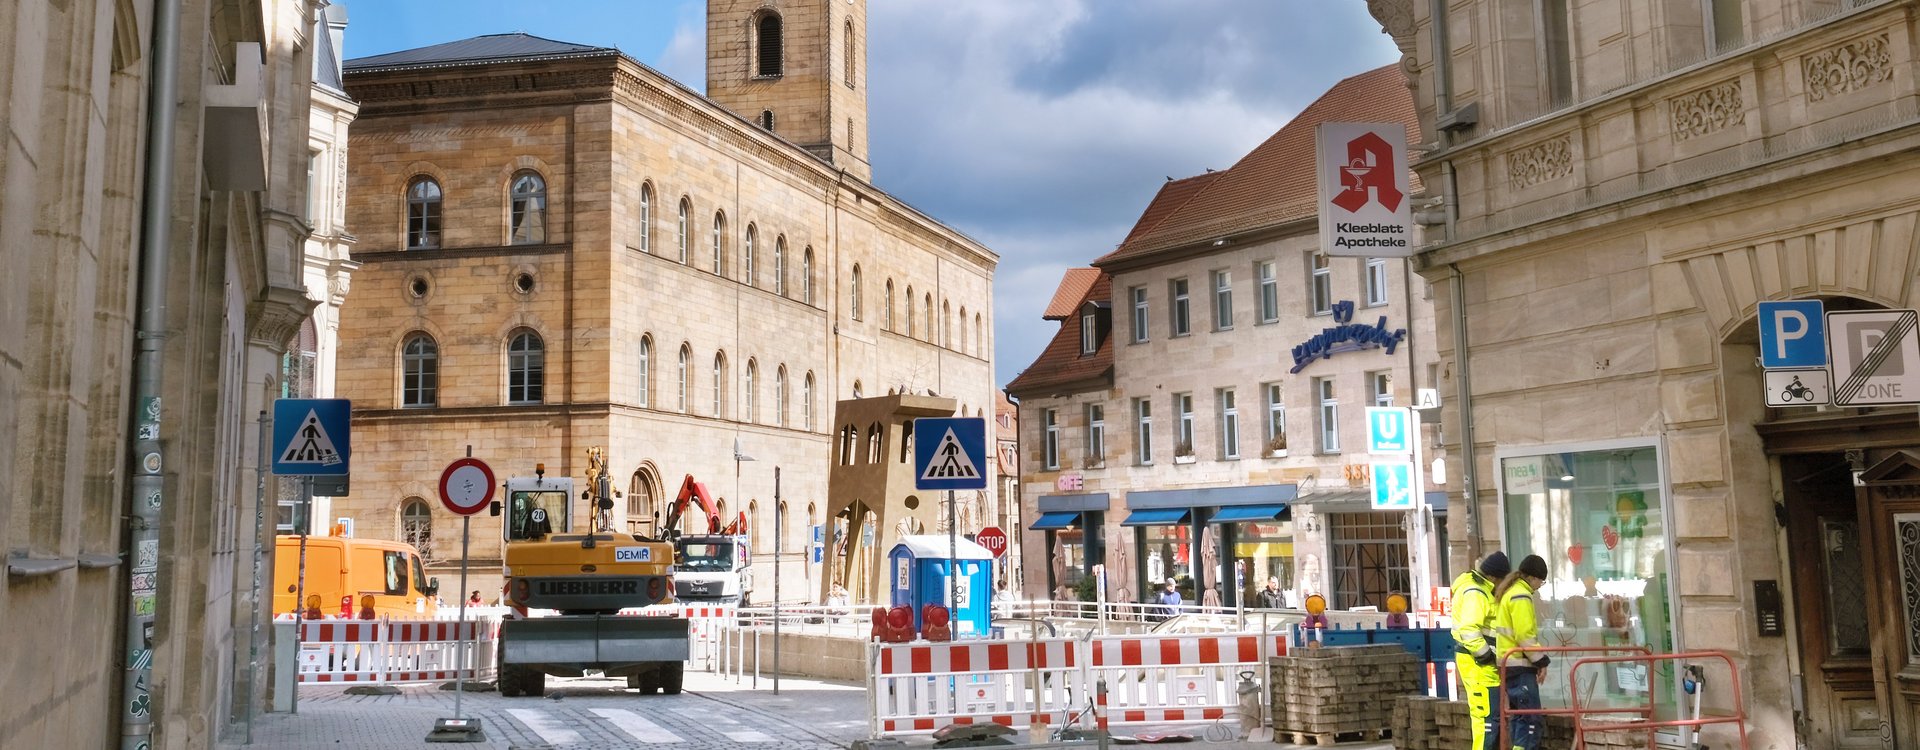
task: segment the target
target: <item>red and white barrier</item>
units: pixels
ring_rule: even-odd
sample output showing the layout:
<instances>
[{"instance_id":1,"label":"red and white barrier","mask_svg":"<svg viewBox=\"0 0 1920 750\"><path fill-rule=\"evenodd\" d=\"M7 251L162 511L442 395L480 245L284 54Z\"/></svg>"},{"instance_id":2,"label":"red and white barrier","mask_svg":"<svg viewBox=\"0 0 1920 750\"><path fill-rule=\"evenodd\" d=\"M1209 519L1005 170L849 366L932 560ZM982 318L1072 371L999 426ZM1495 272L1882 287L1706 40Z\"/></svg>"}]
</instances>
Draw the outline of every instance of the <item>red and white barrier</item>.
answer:
<instances>
[{"instance_id":1,"label":"red and white barrier","mask_svg":"<svg viewBox=\"0 0 1920 750\"><path fill-rule=\"evenodd\" d=\"M498 626L497 620L441 621L374 621L325 621L301 622L301 643L297 658L297 677L299 684L395 684L452 680L462 670L466 679L483 680L492 678L496 669L494 644Z\"/></svg>"},{"instance_id":2,"label":"red and white barrier","mask_svg":"<svg viewBox=\"0 0 1920 750\"><path fill-rule=\"evenodd\" d=\"M1136 635L1097 637L1088 640L1090 679L1106 688L1096 696L1100 728L1116 724L1172 723L1217 720L1239 711L1238 679L1241 671L1251 671L1264 683L1267 657L1286 654L1286 635L1249 633L1216 635Z\"/></svg>"}]
</instances>

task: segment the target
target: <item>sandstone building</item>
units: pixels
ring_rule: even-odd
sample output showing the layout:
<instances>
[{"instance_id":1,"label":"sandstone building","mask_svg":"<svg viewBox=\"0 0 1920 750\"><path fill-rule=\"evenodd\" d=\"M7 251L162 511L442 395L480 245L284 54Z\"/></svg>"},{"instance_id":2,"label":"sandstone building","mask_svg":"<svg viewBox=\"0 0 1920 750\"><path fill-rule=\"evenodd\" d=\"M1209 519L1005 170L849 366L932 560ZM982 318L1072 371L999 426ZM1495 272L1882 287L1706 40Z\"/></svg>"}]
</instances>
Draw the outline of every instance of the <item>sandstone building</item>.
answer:
<instances>
[{"instance_id":1,"label":"sandstone building","mask_svg":"<svg viewBox=\"0 0 1920 750\"><path fill-rule=\"evenodd\" d=\"M1429 286L1397 258L1331 258L1319 253L1313 131L1320 122L1389 122L1416 128L1412 98L1398 69L1384 68L1345 79L1229 169L1168 182L1143 212L1130 234L1091 268L1069 269L1044 315L1061 329L1036 361L1010 383L1007 391L1020 400L1020 463L1025 509L1024 593L1063 598L1086 596L1086 575L1105 565L1109 599L1147 602L1173 577L1187 602L1233 604L1276 576L1296 608L1307 594L1325 594L1333 607L1383 606L1390 593L1425 595L1428 586L1446 586L1437 552L1435 512L1371 511L1364 439L1364 406L1412 406L1418 389L1432 387L1435 359ZM1393 347L1337 347L1325 357L1288 355L1321 331L1352 323L1401 332Z\"/></svg>"},{"instance_id":2,"label":"sandstone building","mask_svg":"<svg viewBox=\"0 0 1920 750\"><path fill-rule=\"evenodd\" d=\"M282 354L313 306L302 279L313 59L328 43L318 22L328 3L268 3L245 0L80 1L0 4L0 217L0 242L9 265L0 294L0 474L10 484L0 503L8 566L0 582L0 695L0 743L10 747L206 748L237 737L246 714L263 703L270 653L259 591L273 571L254 565L271 534L256 489L257 415L281 389Z\"/></svg>"},{"instance_id":3,"label":"sandstone building","mask_svg":"<svg viewBox=\"0 0 1920 750\"><path fill-rule=\"evenodd\" d=\"M1448 488L1468 527L1454 536L1460 561L1491 548L1547 557L1553 573L1540 598L1549 639L1570 645L1643 644L1661 653L1714 648L1736 656L1755 748L1904 748L1920 746L1920 544L1920 428L1913 405L1769 407L1758 362L1761 300L1821 300L1828 312L1917 308L1915 229L1920 222L1920 106L1916 106L1914 1L1768 0L1603 3L1377 0L1368 4L1402 50L1417 86L1423 154L1415 169L1449 210L1436 217L1416 266L1434 284L1447 415L1447 451L1458 467ZM1663 717L1681 712L1672 662L1607 683L1606 699L1633 702L1658 689ZM1707 710L1726 709L1732 689L1708 689ZM1729 732L1713 731L1707 745L1734 744ZM1542 684L1565 686L1559 671Z\"/></svg>"},{"instance_id":4,"label":"sandstone building","mask_svg":"<svg viewBox=\"0 0 1920 750\"><path fill-rule=\"evenodd\" d=\"M358 535L412 540L431 556L444 583L459 552L458 522L437 500L437 476L469 446L502 476L531 475L538 461L553 475L581 477L588 447L604 446L623 495L616 525L643 530L690 473L721 497L725 517L748 516L756 554L757 600L771 596L773 534L781 534L786 592L819 591L810 527L825 526L833 409L838 400L898 392L951 398L967 415L982 415L992 402L992 251L878 189L867 180L865 2L715 0L709 3L707 97L616 51L515 34L491 35L347 62L346 89L361 107L351 133L347 220L357 271L341 317L338 395L354 400L355 464L352 494L333 501L332 516L353 518ZM475 589L498 592L500 523L482 514L474 524ZM781 515L775 515L773 468L782 468Z\"/></svg>"}]
</instances>

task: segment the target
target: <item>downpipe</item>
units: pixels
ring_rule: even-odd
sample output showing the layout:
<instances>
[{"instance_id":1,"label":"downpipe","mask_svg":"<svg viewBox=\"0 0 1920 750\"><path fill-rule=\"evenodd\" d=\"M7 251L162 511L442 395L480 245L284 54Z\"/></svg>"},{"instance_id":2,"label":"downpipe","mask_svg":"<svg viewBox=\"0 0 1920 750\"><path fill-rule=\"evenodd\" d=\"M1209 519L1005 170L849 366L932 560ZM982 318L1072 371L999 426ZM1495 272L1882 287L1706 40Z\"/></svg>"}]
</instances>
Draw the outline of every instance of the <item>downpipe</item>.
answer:
<instances>
[{"instance_id":1,"label":"downpipe","mask_svg":"<svg viewBox=\"0 0 1920 750\"><path fill-rule=\"evenodd\" d=\"M153 714L157 707L152 692L153 642L158 599L157 569L162 543L160 522L165 482L161 430L163 372L167 318L167 272L169 268L173 170L178 94L180 0L159 0L155 4L152 44L140 247L133 404L135 428L130 438L131 486L125 532L129 595L124 605L125 660L121 724L122 750L147 750L152 746Z\"/></svg>"}]
</instances>

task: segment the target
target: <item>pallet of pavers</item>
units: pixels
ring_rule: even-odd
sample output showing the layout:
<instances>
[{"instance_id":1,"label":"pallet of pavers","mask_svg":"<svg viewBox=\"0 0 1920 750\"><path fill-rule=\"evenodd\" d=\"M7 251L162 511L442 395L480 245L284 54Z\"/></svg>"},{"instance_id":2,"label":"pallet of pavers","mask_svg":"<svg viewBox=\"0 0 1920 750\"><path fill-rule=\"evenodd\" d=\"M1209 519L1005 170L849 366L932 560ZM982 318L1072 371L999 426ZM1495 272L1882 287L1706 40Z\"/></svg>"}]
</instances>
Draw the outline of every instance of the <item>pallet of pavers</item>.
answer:
<instances>
[{"instance_id":1,"label":"pallet of pavers","mask_svg":"<svg viewBox=\"0 0 1920 750\"><path fill-rule=\"evenodd\" d=\"M1405 648L1396 644L1371 645L1298 649L1268 662L1275 741L1327 745L1350 740L1376 740L1392 733L1396 699L1418 691L1420 663Z\"/></svg>"},{"instance_id":2,"label":"pallet of pavers","mask_svg":"<svg viewBox=\"0 0 1920 750\"><path fill-rule=\"evenodd\" d=\"M1464 702L1448 700L1421 695L1406 695L1396 698L1392 737L1396 750L1455 750L1466 747L1471 739Z\"/></svg>"}]
</instances>

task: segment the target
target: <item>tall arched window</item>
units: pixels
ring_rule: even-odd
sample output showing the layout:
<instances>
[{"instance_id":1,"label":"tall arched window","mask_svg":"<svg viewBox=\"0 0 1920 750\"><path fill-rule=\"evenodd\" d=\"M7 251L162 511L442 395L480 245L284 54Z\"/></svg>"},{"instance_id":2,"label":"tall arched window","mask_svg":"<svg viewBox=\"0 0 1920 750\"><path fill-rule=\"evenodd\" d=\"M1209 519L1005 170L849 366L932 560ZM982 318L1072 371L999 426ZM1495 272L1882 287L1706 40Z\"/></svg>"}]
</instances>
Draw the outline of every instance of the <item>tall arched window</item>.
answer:
<instances>
[{"instance_id":1,"label":"tall arched window","mask_svg":"<svg viewBox=\"0 0 1920 750\"><path fill-rule=\"evenodd\" d=\"M725 222L724 212L716 212L714 217L712 233L712 272L717 275L724 275L724 256Z\"/></svg>"},{"instance_id":2,"label":"tall arched window","mask_svg":"<svg viewBox=\"0 0 1920 750\"><path fill-rule=\"evenodd\" d=\"M539 173L524 171L514 175L510 190L510 231L509 244L519 245L544 243L547 238L547 202L546 185Z\"/></svg>"},{"instance_id":3,"label":"tall arched window","mask_svg":"<svg viewBox=\"0 0 1920 750\"><path fill-rule=\"evenodd\" d=\"M906 333L910 338L916 334L915 312L912 300L914 293L913 288L909 285L906 290L904 303L906 319Z\"/></svg>"},{"instance_id":4,"label":"tall arched window","mask_svg":"<svg viewBox=\"0 0 1920 750\"><path fill-rule=\"evenodd\" d=\"M808 431L813 431L815 427L815 376L810 370L804 377L802 392L803 428Z\"/></svg>"},{"instance_id":5,"label":"tall arched window","mask_svg":"<svg viewBox=\"0 0 1920 750\"><path fill-rule=\"evenodd\" d=\"M782 501L777 503L775 510L775 517L774 521L776 544L792 550L795 546L795 540L791 539L787 530L787 518L788 512L786 502Z\"/></svg>"},{"instance_id":6,"label":"tall arched window","mask_svg":"<svg viewBox=\"0 0 1920 750\"><path fill-rule=\"evenodd\" d=\"M802 276L802 283L803 301L810 305L814 303L813 249L808 245L803 253L801 272Z\"/></svg>"},{"instance_id":7,"label":"tall arched window","mask_svg":"<svg viewBox=\"0 0 1920 750\"><path fill-rule=\"evenodd\" d=\"M651 472L644 468L635 472L632 477L627 495L627 511L629 531L634 532L651 525L653 508L653 484Z\"/></svg>"},{"instance_id":8,"label":"tall arched window","mask_svg":"<svg viewBox=\"0 0 1920 750\"><path fill-rule=\"evenodd\" d=\"M724 352L718 352L713 360L712 373L712 390L711 415L717 417L724 417L725 395L726 388L725 359Z\"/></svg>"},{"instance_id":9,"label":"tall arched window","mask_svg":"<svg viewBox=\"0 0 1920 750\"><path fill-rule=\"evenodd\" d=\"M862 312L861 301L862 297L861 288L861 270L858 264L854 264L851 275L849 308L851 318L855 320L862 320Z\"/></svg>"},{"instance_id":10,"label":"tall arched window","mask_svg":"<svg viewBox=\"0 0 1920 750\"><path fill-rule=\"evenodd\" d=\"M895 290L893 280L889 278L885 284L883 318L883 328L890 331L894 329Z\"/></svg>"},{"instance_id":11,"label":"tall arched window","mask_svg":"<svg viewBox=\"0 0 1920 750\"><path fill-rule=\"evenodd\" d=\"M984 357L986 353L985 345L986 341L984 334L983 319L981 313L976 312L973 319L975 331L975 355Z\"/></svg>"},{"instance_id":12,"label":"tall arched window","mask_svg":"<svg viewBox=\"0 0 1920 750\"><path fill-rule=\"evenodd\" d=\"M933 300L929 292L924 295L925 301L925 317L927 341L937 343L935 337L937 334L937 322L935 316L935 310Z\"/></svg>"},{"instance_id":13,"label":"tall arched window","mask_svg":"<svg viewBox=\"0 0 1920 750\"><path fill-rule=\"evenodd\" d=\"M776 238L774 254L774 287L775 293L783 297L787 295L786 266L786 243L783 235Z\"/></svg>"},{"instance_id":14,"label":"tall arched window","mask_svg":"<svg viewBox=\"0 0 1920 750\"><path fill-rule=\"evenodd\" d=\"M959 321L959 346L956 350L965 353L968 351L967 320L967 311L964 305L960 308Z\"/></svg>"},{"instance_id":15,"label":"tall arched window","mask_svg":"<svg viewBox=\"0 0 1920 750\"><path fill-rule=\"evenodd\" d=\"M758 512L757 500L750 500L747 512L748 521L749 549L755 552L764 550L762 532L760 526Z\"/></svg>"},{"instance_id":16,"label":"tall arched window","mask_svg":"<svg viewBox=\"0 0 1920 750\"><path fill-rule=\"evenodd\" d=\"M678 220L677 241L679 260L682 264L688 264L690 260L689 255L689 241L690 227L689 223L691 207L689 200L683 197L679 205Z\"/></svg>"},{"instance_id":17,"label":"tall arched window","mask_svg":"<svg viewBox=\"0 0 1920 750\"><path fill-rule=\"evenodd\" d=\"M408 497L403 502L400 509L401 540L414 547L423 563L434 559L432 539L432 508L420 497Z\"/></svg>"},{"instance_id":18,"label":"tall arched window","mask_svg":"<svg viewBox=\"0 0 1920 750\"><path fill-rule=\"evenodd\" d=\"M402 407L430 407L435 405L437 400L437 343L426 333L414 333L404 342L402 353L403 370L402 387Z\"/></svg>"},{"instance_id":19,"label":"tall arched window","mask_svg":"<svg viewBox=\"0 0 1920 750\"><path fill-rule=\"evenodd\" d=\"M643 408L650 408L651 351L652 343L650 336L643 336L639 344L637 377L638 381L638 394L637 405Z\"/></svg>"},{"instance_id":20,"label":"tall arched window","mask_svg":"<svg viewBox=\"0 0 1920 750\"><path fill-rule=\"evenodd\" d=\"M743 281L749 286L757 286L755 274L755 256L757 236L757 227L751 223L747 227L743 249Z\"/></svg>"},{"instance_id":21,"label":"tall arched window","mask_svg":"<svg viewBox=\"0 0 1920 750\"><path fill-rule=\"evenodd\" d=\"M683 343L678 355L677 378L677 388L678 392L677 403L678 412L685 413L689 411L690 373L690 347Z\"/></svg>"},{"instance_id":22,"label":"tall arched window","mask_svg":"<svg viewBox=\"0 0 1920 750\"><path fill-rule=\"evenodd\" d=\"M508 404L536 404L542 402L544 375L544 348L542 338L533 331L522 329L511 336L508 349Z\"/></svg>"},{"instance_id":23,"label":"tall arched window","mask_svg":"<svg viewBox=\"0 0 1920 750\"><path fill-rule=\"evenodd\" d=\"M953 343L952 322L952 310L950 302L943 301L941 312L941 338L939 344L951 348Z\"/></svg>"},{"instance_id":24,"label":"tall arched window","mask_svg":"<svg viewBox=\"0 0 1920 750\"><path fill-rule=\"evenodd\" d=\"M410 183L406 194L407 208L406 249L428 249L441 247L442 192L438 183L429 176L418 176Z\"/></svg>"},{"instance_id":25,"label":"tall arched window","mask_svg":"<svg viewBox=\"0 0 1920 750\"><path fill-rule=\"evenodd\" d=\"M757 361L750 358L745 371L743 401L743 420L749 423L757 423Z\"/></svg>"},{"instance_id":26,"label":"tall arched window","mask_svg":"<svg viewBox=\"0 0 1920 750\"><path fill-rule=\"evenodd\" d=\"M843 37L843 74L844 84L850 88L855 88L856 64L856 55L855 28L852 20L848 19L845 23Z\"/></svg>"},{"instance_id":27,"label":"tall arched window","mask_svg":"<svg viewBox=\"0 0 1920 750\"><path fill-rule=\"evenodd\" d=\"M852 398L857 399L863 398L863 387L860 381L856 380L852 386Z\"/></svg>"},{"instance_id":28,"label":"tall arched window","mask_svg":"<svg viewBox=\"0 0 1920 750\"><path fill-rule=\"evenodd\" d=\"M642 183L639 204L637 247L642 251L650 253L652 189L650 185Z\"/></svg>"},{"instance_id":29,"label":"tall arched window","mask_svg":"<svg viewBox=\"0 0 1920 750\"><path fill-rule=\"evenodd\" d=\"M779 365L776 371L775 384L775 396L776 424L781 427L786 427L788 423L788 393L787 372L784 365Z\"/></svg>"},{"instance_id":30,"label":"tall arched window","mask_svg":"<svg viewBox=\"0 0 1920 750\"><path fill-rule=\"evenodd\" d=\"M756 25L756 77L777 77L782 75L783 37L783 26L781 16L772 12L765 12L758 18Z\"/></svg>"}]
</instances>

